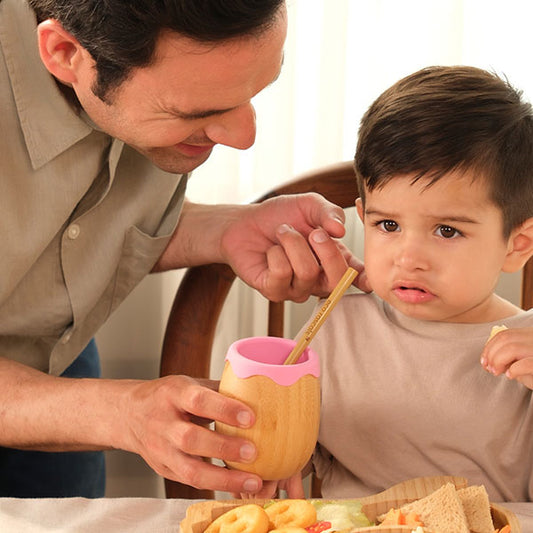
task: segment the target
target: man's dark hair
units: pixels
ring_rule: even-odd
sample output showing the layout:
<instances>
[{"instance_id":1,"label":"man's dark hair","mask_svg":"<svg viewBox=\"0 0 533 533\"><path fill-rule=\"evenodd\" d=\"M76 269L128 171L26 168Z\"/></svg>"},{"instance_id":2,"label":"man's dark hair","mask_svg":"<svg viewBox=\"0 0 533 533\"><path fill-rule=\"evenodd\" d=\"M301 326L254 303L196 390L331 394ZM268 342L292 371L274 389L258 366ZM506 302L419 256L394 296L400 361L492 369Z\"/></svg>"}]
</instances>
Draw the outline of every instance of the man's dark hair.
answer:
<instances>
[{"instance_id":1,"label":"man's dark hair","mask_svg":"<svg viewBox=\"0 0 533 533\"><path fill-rule=\"evenodd\" d=\"M486 179L492 201L502 210L504 221L504 237L533 215L533 118L531 105L522 100L522 94L497 75L475 67L458 66L454 67L428 67L402 79L379 96L362 118L355 158L355 166L360 192L364 196L364 185L371 191L397 176L413 175L415 180L425 177L432 183L451 171L472 171L477 178Z\"/></svg>"},{"instance_id":2,"label":"man's dark hair","mask_svg":"<svg viewBox=\"0 0 533 533\"><path fill-rule=\"evenodd\" d=\"M153 61L157 39L163 31L176 32L186 37L205 43L213 43L249 35L259 35L271 26L280 9L285 4L283 0L28 0L39 22L49 19L55 19L80 42L96 61L97 79L93 90L98 97L104 100L109 91L120 85L134 68L148 66Z\"/></svg>"}]
</instances>

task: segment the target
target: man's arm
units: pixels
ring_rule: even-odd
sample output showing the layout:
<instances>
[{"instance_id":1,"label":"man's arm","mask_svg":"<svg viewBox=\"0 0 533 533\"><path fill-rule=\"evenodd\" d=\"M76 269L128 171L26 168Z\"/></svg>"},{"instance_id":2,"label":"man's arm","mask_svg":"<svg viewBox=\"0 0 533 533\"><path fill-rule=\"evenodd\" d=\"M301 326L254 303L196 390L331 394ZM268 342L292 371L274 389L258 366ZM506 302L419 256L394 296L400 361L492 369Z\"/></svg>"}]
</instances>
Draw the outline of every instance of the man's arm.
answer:
<instances>
[{"instance_id":1,"label":"man's arm","mask_svg":"<svg viewBox=\"0 0 533 533\"><path fill-rule=\"evenodd\" d=\"M109 402L105 395L106 387L99 387L98 380L78 380L54 377L9 359L0 358L0 403L2 407L0 411L0 444L4 446L47 451L89 449L106 449L105 443L114 441L113 433L119 429L109 423L110 417L102 417L99 411ZM92 399L89 405L87 398Z\"/></svg>"},{"instance_id":2,"label":"man's arm","mask_svg":"<svg viewBox=\"0 0 533 533\"><path fill-rule=\"evenodd\" d=\"M217 204L211 205L198 204L185 200L178 225L166 249L154 267L154 271L165 271L173 269L204 264L225 262L221 248L222 237L227 227L238 221L246 210L247 206Z\"/></svg>"},{"instance_id":3,"label":"man's arm","mask_svg":"<svg viewBox=\"0 0 533 533\"><path fill-rule=\"evenodd\" d=\"M153 270L158 271L209 263L228 263L242 280L273 301L288 299L303 301L312 294L323 296L328 295L349 265L362 272L364 266L337 240L344 235L344 210L316 194L301 194L276 197L259 204L243 205L204 205L187 203L177 228L170 242ZM358 286L364 290L369 290L364 274L356 278Z\"/></svg>"},{"instance_id":4,"label":"man's arm","mask_svg":"<svg viewBox=\"0 0 533 533\"><path fill-rule=\"evenodd\" d=\"M121 449L139 454L160 475L195 487L234 492L255 492L261 489L261 479L251 474L229 470L204 462L202 457L216 457L223 460L252 461L256 452L253 445L241 439L226 437L197 424L199 420L218 420L237 426L247 427L254 423L253 412L236 400L229 399L185 376L169 376L151 381L129 380L81 379L54 377L5 358L0 358L0 446L49 451Z\"/></svg>"}]
</instances>

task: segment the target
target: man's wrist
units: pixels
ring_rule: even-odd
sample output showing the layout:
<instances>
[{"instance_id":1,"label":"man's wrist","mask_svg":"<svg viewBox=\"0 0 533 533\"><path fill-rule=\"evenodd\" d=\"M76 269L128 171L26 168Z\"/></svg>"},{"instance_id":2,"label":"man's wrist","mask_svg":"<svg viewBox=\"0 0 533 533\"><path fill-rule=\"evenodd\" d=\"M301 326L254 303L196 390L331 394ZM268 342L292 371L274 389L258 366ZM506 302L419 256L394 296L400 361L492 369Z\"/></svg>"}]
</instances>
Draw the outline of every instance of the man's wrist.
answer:
<instances>
[{"instance_id":1,"label":"man's wrist","mask_svg":"<svg viewBox=\"0 0 533 533\"><path fill-rule=\"evenodd\" d=\"M241 220L244 212L249 206L233 205L211 205L191 203L187 202L184 206L178 225L166 249L153 270L160 271L212 263L227 263L228 259L224 246L224 234L232 224Z\"/></svg>"}]
</instances>

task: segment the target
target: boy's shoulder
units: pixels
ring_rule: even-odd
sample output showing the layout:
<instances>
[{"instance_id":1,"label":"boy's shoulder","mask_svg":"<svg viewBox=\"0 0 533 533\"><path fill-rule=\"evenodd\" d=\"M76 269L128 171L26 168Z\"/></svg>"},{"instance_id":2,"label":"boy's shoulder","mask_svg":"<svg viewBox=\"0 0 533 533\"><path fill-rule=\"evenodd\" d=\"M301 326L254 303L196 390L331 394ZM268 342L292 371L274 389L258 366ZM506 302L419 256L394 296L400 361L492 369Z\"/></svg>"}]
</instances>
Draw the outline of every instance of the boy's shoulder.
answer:
<instances>
[{"instance_id":1,"label":"boy's shoulder","mask_svg":"<svg viewBox=\"0 0 533 533\"><path fill-rule=\"evenodd\" d=\"M515 327L519 328L522 327L529 327L533 326L533 308L526 311L522 311L515 315L501 321L501 324L506 326L510 328Z\"/></svg>"},{"instance_id":2,"label":"boy's shoulder","mask_svg":"<svg viewBox=\"0 0 533 533\"><path fill-rule=\"evenodd\" d=\"M349 328L350 329L369 326L367 325L388 320L384 301L373 293L364 293L356 289L349 289L338 302L331 312L330 318L325 323L323 327L327 327L327 329ZM326 300L324 299L319 301L315 309L315 312L322 307Z\"/></svg>"},{"instance_id":3,"label":"boy's shoulder","mask_svg":"<svg viewBox=\"0 0 533 533\"><path fill-rule=\"evenodd\" d=\"M383 300L374 293L365 293L354 287L347 290L337 305L336 307L349 309L351 310L355 308L376 308L374 309L382 308L384 304Z\"/></svg>"}]
</instances>

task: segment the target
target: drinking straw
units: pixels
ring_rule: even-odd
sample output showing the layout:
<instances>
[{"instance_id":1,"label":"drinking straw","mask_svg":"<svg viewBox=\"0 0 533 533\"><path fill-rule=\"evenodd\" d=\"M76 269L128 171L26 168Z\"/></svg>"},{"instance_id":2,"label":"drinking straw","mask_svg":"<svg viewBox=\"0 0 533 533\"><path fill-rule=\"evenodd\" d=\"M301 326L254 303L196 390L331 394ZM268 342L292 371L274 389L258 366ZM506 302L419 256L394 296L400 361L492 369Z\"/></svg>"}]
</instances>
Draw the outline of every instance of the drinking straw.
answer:
<instances>
[{"instance_id":1,"label":"drinking straw","mask_svg":"<svg viewBox=\"0 0 533 533\"><path fill-rule=\"evenodd\" d=\"M358 273L355 269L349 267L346 271L321 308L317 313L284 362L285 365L295 363L309 344L331 311L338 302L344 293L351 285Z\"/></svg>"}]
</instances>

